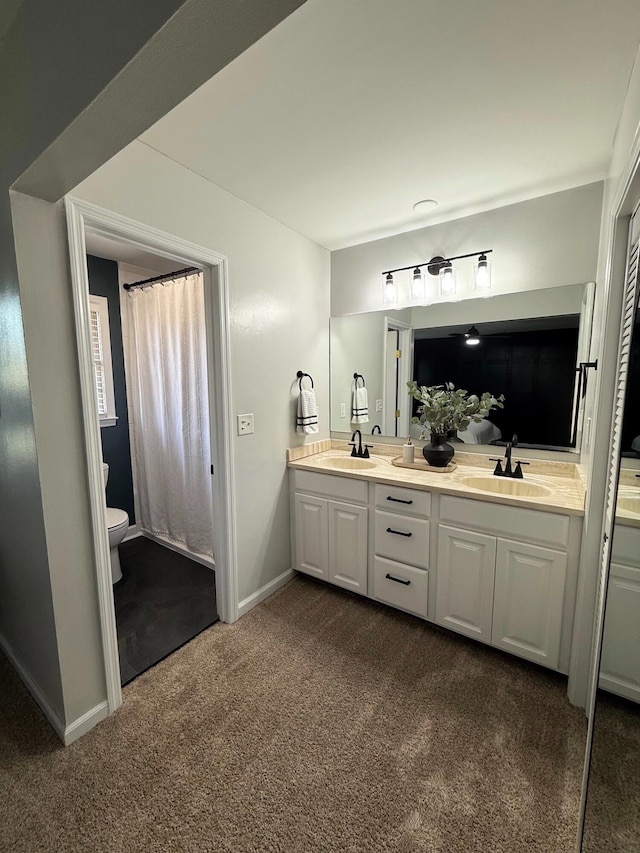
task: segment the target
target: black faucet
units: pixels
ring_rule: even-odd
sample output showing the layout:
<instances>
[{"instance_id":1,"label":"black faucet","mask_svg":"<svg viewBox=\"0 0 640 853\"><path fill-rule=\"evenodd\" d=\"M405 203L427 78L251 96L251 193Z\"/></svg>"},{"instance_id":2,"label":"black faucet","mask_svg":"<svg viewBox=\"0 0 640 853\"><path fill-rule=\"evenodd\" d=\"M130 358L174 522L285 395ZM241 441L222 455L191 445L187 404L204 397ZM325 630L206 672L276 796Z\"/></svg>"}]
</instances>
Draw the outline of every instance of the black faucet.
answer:
<instances>
[{"instance_id":1,"label":"black faucet","mask_svg":"<svg viewBox=\"0 0 640 853\"><path fill-rule=\"evenodd\" d=\"M371 435L375 435L377 430L377 434L382 435L381 434L381 429L379 425L377 424L372 428Z\"/></svg>"},{"instance_id":2,"label":"black faucet","mask_svg":"<svg viewBox=\"0 0 640 853\"><path fill-rule=\"evenodd\" d=\"M373 445L362 445L362 434L360 429L356 429L352 435L352 439L349 443L352 447L351 457L370 458L369 450ZM355 439L357 434L358 438L358 448L356 452L356 446Z\"/></svg>"},{"instance_id":3,"label":"black faucet","mask_svg":"<svg viewBox=\"0 0 640 853\"><path fill-rule=\"evenodd\" d=\"M490 461L494 461L497 463L493 473L496 476L517 479L523 479L522 465L529 465L529 462L516 461L515 469L512 468L512 448L517 445L518 441L517 435L515 433L507 444L505 451L505 469L502 468L502 459L491 458Z\"/></svg>"}]
</instances>

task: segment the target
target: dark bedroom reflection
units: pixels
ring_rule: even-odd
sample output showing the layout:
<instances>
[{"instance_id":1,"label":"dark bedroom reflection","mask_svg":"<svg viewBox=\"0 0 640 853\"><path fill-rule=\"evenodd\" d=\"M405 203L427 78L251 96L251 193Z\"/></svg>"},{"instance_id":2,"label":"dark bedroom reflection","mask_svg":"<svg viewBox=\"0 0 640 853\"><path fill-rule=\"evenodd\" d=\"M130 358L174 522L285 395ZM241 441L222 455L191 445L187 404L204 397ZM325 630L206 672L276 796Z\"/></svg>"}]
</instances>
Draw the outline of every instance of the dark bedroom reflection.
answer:
<instances>
[{"instance_id":1,"label":"dark bedroom reflection","mask_svg":"<svg viewBox=\"0 0 640 853\"><path fill-rule=\"evenodd\" d=\"M504 409L492 411L490 419L501 432L503 439L491 443L503 443L516 432L520 445L570 446L576 379L579 315L531 321L496 323L479 327L480 343L474 347L465 344L464 329L438 329L438 337L416 337L414 345L414 374L419 385L439 385L449 381L471 393L481 394L485 391L506 397ZM436 330L423 330L433 335ZM557 328L559 319L563 325Z\"/></svg>"}]
</instances>

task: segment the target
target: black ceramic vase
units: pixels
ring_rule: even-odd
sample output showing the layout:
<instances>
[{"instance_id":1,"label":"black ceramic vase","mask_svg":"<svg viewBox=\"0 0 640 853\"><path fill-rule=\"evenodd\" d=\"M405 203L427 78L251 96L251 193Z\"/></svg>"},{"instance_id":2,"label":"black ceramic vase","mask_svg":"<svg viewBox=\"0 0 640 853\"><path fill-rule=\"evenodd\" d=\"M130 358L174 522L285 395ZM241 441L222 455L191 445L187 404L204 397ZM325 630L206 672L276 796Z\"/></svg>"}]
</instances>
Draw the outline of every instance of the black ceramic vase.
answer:
<instances>
[{"instance_id":1,"label":"black ceramic vase","mask_svg":"<svg viewBox=\"0 0 640 853\"><path fill-rule=\"evenodd\" d=\"M446 435L431 432L431 441L423 447L423 454L429 465L436 467L444 467L450 462L454 455L454 448L446 442Z\"/></svg>"}]
</instances>

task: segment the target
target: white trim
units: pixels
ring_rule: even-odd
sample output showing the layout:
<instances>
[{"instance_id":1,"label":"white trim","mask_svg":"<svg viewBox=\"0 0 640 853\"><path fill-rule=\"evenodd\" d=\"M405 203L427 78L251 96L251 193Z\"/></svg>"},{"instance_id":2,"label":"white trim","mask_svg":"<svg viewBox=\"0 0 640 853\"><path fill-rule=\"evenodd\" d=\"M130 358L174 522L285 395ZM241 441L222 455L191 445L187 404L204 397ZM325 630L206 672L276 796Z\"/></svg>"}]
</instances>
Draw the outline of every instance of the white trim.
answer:
<instances>
[{"instance_id":1,"label":"white trim","mask_svg":"<svg viewBox=\"0 0 640 853\"><path fill-rule=\"evenodd\" d=\"M210 569L215 570L215 562L212 558L205 555L192 552L185 547L180 545L161 535L140 529L140 535L196 562Z\"/></svg>"},{"instance_id":2,"label":"white trim","mask_svg":"<svg viewBox=\"0 0 640 853\"><path fill-rule=\"evenodd\" d=\"M118 419L118 417L104 417L100 419L100 428L116 426Z\"/></svg>"},{"instance_id":3,"label":"white trim","mask_svg":"<svg viewBox=\"0 0 640 853\"><path fill-rule=\"evenodd\" d=\"M287 570L252 594L243 600L238 605L238 613L241 617L274 593L281 587L294 577L294 569L287 569Z\"/></svg>"},{"instance_id":4,"label":"white trim","mask_svg":"<svg viewBox=\"0 0 640 853\"><path fill-rule=\"evenodd\" d=\"M63 740L65 747L69 745L92 729L96 725L109 715L109 709L108 702L105 701L95 706L73 722L65 727L64 731Z\"/></svg>"},{"instance_id":5,"label":"white trim","mask_svg":"<svg viewBox=\"0 0 640 853\"><path fill-rule=\"evenodd\" d=\"M53 710L45 698L37 684L17 657L6 639L0 633L0 647L12 665L23 682L28 691L36 702L58 736L65 744L65 726L58 716Z\"/></svg>"},{"instance_id":6,"label":"white trim","mask_svg":"<svg viewBox=\"0 0 640 853\"><path fill-rule=\"evenodd\" d=\"M68 195L65 200L68 225L71 271L83 414L92 529L95 546L99 609L107 690L108 712L113 713L122 701L119 661L105 509L101 446L97 413L95 409L89 331L88 292L85 228L179 262L203 267L206 295L205 305L210 391L212 443L213 462L216 474L214 480L214 528L216 537L218 608L222 621L233 622L238 618L237 591L237 566L232 439L230 432L231 405L230 333L227 260L223 255Z\"/></svg>"}]
</instances>

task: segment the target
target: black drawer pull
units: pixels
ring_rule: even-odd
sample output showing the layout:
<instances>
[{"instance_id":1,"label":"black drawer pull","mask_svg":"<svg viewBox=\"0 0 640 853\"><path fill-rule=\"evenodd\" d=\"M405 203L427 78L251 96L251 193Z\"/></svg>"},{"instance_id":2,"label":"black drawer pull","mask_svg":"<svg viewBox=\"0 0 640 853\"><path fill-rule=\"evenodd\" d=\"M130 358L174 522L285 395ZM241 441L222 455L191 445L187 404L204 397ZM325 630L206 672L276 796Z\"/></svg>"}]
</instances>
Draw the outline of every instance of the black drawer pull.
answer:
<instances>
[{"instance_id":1,"label":"black drawer pull","mask_svg":"<svg viewBox=\"0 0 640 853\"><path fill-rule=\"evenodd\" d=\"M406 537L410 537L413 535L412 532L404 532L392 529L393 528L387 527L386 532Z\"/></svg>"},{"instance_id":2,"label":"black drawer pull","mask_svg":"<svg viewBox=\"0 0 640 853\"><path fill-rule=\"evenodd\" d=\"M395 498L391 496L387 496L386 500L389 501L396 502L409 505L413 504L413 500L406 500Z\"/></svg>"},{"instance_id":3,"label":"black drawer pull","mask_svg":"<svg viewBox=\"0 0 640 853\"><path fill-rule=\"evenodd\" d=\"M385 577L390 580L397 582L404 585L410 585L411 581L398 578L395 577L388 573L387 573Z\"/></svg>"}]
</instances>

